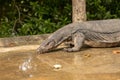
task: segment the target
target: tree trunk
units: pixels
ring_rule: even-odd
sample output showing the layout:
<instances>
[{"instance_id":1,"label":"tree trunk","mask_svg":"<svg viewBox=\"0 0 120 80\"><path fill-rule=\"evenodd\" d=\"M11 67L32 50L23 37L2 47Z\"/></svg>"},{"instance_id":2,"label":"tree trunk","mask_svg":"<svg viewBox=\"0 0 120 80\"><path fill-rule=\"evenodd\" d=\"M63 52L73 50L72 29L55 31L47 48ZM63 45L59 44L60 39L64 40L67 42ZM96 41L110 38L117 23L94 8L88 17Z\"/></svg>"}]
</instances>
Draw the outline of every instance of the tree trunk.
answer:
<instances>
[{"instance_id":1,"label":"tree trunk","mask_svg":"<svg viewBox=\"0 0 120 80\"><path fill-rule=\"evenodd\" d=\"M86 0L72 0L72 22L77 22L86 21Z\"/></svg>"}]
</instances>

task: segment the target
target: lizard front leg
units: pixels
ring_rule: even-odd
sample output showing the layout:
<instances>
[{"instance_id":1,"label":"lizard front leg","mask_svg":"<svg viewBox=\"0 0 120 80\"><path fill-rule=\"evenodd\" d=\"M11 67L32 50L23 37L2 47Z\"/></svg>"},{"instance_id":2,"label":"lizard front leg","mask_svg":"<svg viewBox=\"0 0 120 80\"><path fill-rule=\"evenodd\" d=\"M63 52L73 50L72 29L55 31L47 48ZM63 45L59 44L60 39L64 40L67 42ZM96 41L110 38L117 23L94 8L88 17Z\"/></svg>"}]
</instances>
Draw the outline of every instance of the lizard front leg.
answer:
<instances>
[{"instance_id":1,"label":"lizard front leg","mask_svg":"<svg viewBox=\"0 0 120 80\"><path fill-rule=\"evenodd\" d=\"M70 52L79 51L82 46L84 42L85 37L83 33L78 32L74 34L73 34L72 38L74 46L75 47L69 48L64 48L64 50Z\"/></svg>"}]
</instances>

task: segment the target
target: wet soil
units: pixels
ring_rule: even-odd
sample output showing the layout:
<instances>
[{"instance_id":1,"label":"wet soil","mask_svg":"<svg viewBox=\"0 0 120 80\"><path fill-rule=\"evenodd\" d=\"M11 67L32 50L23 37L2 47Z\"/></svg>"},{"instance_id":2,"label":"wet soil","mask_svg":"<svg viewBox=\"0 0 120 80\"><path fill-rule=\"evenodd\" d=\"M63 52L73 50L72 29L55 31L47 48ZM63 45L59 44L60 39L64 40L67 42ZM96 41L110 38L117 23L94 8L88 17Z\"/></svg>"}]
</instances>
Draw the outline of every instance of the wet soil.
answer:
<instances>
[{"instance_id":1,"label":"wet soil","mask_svg":"<svg viewBox=\"0 0 120 80\"><path fill-rule=\"evenodd\" d=\"M21 52L21 51L8 52L4 53L0 53L0 80L120 80L120 54L114 54L113 52L114 50L118 50L120 49L119 47L117 48L85 48L78 52L72 52L72 53L61 51L63 50L59 50L44 54L37 54L36 55L35 50L31 51L25 51ZM56 68L53 66L58 64L62 66L60 68Z\"/></svg>"},{"instance_id":2,"label":"wet soil","mask_svg":"<svg viewBox=\"0 0 120 80\"><path fill-rule=\"evenodd\" d=\"M13 37L11 38L0 38L0 80L120 80L120 53L116 53L117 50L120 50L120 47L114 48L83 48L81 51L77 52L73 52L71 53L62 51L61 48L65 46L60 46L58 50L55 50L51 52L44 54L36 54L35 50L39 45L48 35L34 35L32 36ZM56 67L54 66L58 65L61 67Z\"/></svg>"}]
</instances>

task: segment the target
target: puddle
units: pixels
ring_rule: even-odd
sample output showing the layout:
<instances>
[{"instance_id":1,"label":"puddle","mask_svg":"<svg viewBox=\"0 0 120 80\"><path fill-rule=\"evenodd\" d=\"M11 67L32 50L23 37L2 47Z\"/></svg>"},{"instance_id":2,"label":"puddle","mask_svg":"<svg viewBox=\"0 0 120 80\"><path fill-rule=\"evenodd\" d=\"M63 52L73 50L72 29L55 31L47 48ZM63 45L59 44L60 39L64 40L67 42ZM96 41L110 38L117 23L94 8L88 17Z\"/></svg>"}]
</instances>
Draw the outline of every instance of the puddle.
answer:
<instances>
[{"instance_id":1,"label":"puddle","mask_svg":"<svg viewBox=\"0 0 120 80\"><path fill-rule=\"evenodd\" d=\"M102 50L100 49L94 49L84 50L80 52L73 53L69 53L60 51L52 52L52 53L36 55L34 52L35 51L23 52L16 52L6 53L0 54L0 80L96 80L96 78L99 80L120 80L120 54L112 54L111 50L107 48L107 49ZM57 64L58 64L62 67L56 68L53 66Z\"/></svg>"}]
</instances>

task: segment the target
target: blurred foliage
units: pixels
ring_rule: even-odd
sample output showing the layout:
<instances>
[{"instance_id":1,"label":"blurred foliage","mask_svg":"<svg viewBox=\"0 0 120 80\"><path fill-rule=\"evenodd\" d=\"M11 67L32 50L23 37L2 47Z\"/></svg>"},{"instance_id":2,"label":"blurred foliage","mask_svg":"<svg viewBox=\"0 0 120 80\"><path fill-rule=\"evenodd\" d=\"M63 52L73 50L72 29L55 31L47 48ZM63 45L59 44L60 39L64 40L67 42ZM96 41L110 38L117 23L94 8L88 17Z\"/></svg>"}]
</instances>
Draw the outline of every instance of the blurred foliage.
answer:
<instances>
[{"instance_id":1,"label":"blurred foliage","mask_svg":"<svg viewBox=\"0 0 120 80\"><path fill-rule=\"evenodd\" d=\"M86 7L87 11L87 16L88 20L94 20L107 19L120 18L120 1L118 0L87 0L87 9Z\"/></svg>"},{"instance_id":2,"label":"blurred foliage","mask_svg":"<svg viewBox=\"0 0 120 80\"><path fill-rule=\"evenodd\" d=\"M63 26L71 22L72 6L71 0L34 0L0 0L0 37L5 37L23 35L31 35L40 34L49 33L53 32ZM118 0L86 0L87 8L87 16L88 20L103 19L116 18L120 18L120 1Z\"/></svg>"},{"instance_id":3,"label":"blurred foliage","mask_svg":"<svg viewBox=\"0 0 120 80\"><path fill-rule=\"evenodd\" d=\"M4 37L22 35L32 35L37 34L50 33L61 27L66 24L70 23L71 21L71 1L69 0L46 0L48 1L42 0L16 0L5 1L5 2L2 0L2 2L0 2L1 3L3 3L3 5L1 4L2 10L0 12L3 11L3 13L1 13L2 17L1 15L0 28L0 37Z\"/></svg>"}]
</instances>

